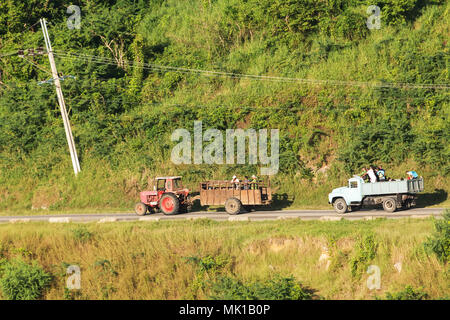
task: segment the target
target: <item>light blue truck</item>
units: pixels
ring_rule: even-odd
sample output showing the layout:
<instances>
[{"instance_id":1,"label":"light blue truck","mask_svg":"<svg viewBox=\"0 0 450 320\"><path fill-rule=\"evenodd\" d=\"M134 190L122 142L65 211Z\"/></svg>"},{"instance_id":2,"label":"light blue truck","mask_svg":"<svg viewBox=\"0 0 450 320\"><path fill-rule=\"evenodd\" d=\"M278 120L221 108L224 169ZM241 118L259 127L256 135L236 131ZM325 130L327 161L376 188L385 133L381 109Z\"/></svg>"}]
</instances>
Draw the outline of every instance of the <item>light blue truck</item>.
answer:
<instances>
[{"instance_id":1,"label":"light blue truck","mask_svg":"<svg viewBox=\"0 0 450 320\"><path fill-rule=\"evenodd\" d=\"M373 205L382 204L384 210L388 212L393 212L400 208L409 208L415 204L416 194L424 190L424 184L422 176L416 179L406 180L384 181L372 183L366 183L360 176L355 176L348 180L348 186L333 189L328 196L329 203L332 204L337 213L343 214L349 211L357 211L364 205Z\"/></svg>"}]
</instances>

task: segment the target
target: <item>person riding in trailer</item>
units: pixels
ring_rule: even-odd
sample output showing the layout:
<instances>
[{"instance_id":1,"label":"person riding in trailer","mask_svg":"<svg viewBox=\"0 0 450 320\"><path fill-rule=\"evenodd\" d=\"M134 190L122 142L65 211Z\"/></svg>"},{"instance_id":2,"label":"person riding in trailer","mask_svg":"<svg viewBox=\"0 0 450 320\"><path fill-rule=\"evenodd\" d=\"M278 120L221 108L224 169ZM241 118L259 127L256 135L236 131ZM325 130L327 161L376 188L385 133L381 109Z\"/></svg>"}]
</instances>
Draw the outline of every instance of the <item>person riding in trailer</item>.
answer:
<instances>
[{"instance_id":1,"label":"person riding in trailer","mask_svg":"<svg viewBox=\"0 0 450 320\"><path fill-rule=\"evenodd\" d=\"M237 178L235 174L232 178L231 182L234 188L237 189L239 188L239 184L240 182L238 178Z\"/></svg>"},{"instance_id":2,"label":"person riding in trailer","mask_svg":"<svg viewBox=\"0 0 450 320\"><path fill-rule=\"evenodd\" d=\"M252 175L250 182L250 187L253 191L254 190L258 189L258 180L256 176L257 175Z\"/></svg>"},{"instance_id":3,"label":"person riding in trailer","mask_svg":"<svg viewBox=\"0 0 450 320\"><path fill-rule=\"evenodd\" d=\"M243 182L243 188L244 190L248 190L249 189L249 185L250 181L247 176L245 176Z\"/></svg>"}]
</instances>

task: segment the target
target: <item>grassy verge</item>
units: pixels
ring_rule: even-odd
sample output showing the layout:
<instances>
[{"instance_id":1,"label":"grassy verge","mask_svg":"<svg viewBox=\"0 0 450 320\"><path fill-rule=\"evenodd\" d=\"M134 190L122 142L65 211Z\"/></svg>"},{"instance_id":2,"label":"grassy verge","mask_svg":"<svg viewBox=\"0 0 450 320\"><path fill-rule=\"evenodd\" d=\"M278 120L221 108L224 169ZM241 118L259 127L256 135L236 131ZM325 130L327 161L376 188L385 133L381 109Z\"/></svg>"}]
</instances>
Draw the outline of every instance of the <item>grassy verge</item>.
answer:
<instances>
[{"instance_id":1,"label":"grassy verge","mask_svg":"<svg viewBox=\"0 0 450 320\"><path fill-rule=\"evenodd\" d=\"M44 223L0 225L0 261L5 264L20 260L32 265L34 260L48 274L52 275L52 281L42 292L43 299L207 299L217 297L246 298L259 297L301 298L347 299L370 299L413 295L434 299L445 297L449 295L448 267L426 251L423 244L433 231L433 219L419 220L415 219L329 222L309 221L221 222L206 219L191 221L170 221L146 223L131 222L102 224L73 224L55 225ZM73 291L65 289L68 276L65 271L69 265L78 265L81 269L81 289ZM366 273L369 264L379 266L381 273L381 289L369 290L366 284L370 275ZM289 295L271 295L274 287L285 286Z\"/></svg>"}]
</instances>

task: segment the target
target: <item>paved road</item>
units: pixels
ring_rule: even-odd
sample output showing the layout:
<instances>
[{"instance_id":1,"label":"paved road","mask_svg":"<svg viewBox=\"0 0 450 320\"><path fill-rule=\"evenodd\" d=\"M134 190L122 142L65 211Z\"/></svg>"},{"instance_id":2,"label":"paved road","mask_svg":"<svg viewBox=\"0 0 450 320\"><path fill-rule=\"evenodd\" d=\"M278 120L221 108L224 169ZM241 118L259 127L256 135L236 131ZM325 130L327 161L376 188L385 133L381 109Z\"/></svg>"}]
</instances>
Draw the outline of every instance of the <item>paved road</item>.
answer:
<instances>
[{"instance_id":1,"label":"paved road","mask_svg":"<svg viewBox=\"0 0 450 320\"><path fill-rule=\"evenodd\" d=\"M191 219L208 218L219 221L229 220L242 221L253 221L282 219L299 218L303 220L335 220L344 219L353 220L370 219L383 217L390 218L403 218L407 217L418 218L425 218L433 216L441 216L444 210L441 208L413 208L415 209L403 210L392 213L387 213L380 209L364 209L357 212L353 212L342 215L337 214L334 210L295 210L273 211L258 211L231 216L224 212L193 212L185 214L180 214L172 216L167 216L160 213L147 215L143 217L138 216L132 212L128 213L79 214L36 215L30 216L0 216L0 223L17 222L44 221L53 222L83 222L98 221L103 222L147 220L147 221L168 220L176 220Z\"/></svg>"}]
</instances>

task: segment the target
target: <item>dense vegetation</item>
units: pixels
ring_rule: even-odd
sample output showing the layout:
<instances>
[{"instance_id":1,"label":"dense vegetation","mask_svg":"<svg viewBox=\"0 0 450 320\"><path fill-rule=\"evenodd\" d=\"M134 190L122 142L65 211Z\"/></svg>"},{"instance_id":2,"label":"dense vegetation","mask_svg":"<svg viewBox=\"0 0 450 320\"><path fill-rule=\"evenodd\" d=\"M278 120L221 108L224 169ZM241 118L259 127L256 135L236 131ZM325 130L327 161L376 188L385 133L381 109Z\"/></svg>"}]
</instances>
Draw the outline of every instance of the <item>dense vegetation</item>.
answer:
<instances>
[{"instance_id":1,"label":"dense vegetation","mask_svg":"<svg viewBox=\"0 0 450 320\"><path fill-rule=\"evenodd\" d=\"M73 1L81 10L81 29L68 29L66 1L29 0L5 0L0 3L0 211L39 208L65 209L96 208L127 208L136 200L137 192L148 186L150 178L156 175L183 174L188 185L193 188L200 179L218 178L257 173L256 165L175 165L170 162L171 134L175 128L192 128L194 120L202 119L204 128L280 128L280 172L271 179L277 187L279 205L326 207L326 194L360 169L362 165L382 164L390 177L403 177L406 169L414 169L426 178L426 199L435 205L447 200L450 169L449 89L341 84L336 85L287 81L261 81L240 77L211 76L154 66L166 66L249 74L328 80L385 83L444 84L449 82L449 65L450 3L442 0L226 0L165 1L161 0ZM19 57L16 50L44 46L38 19L47 18L60 74L75 76L62 82L82 169L81 175L74 179L54 87L50 84L38 85L39 81L50 79L47 57L42 55ZM374 4L381 8L381 30L367 29L367 6Z\"/></svg>"}]
</instances>

